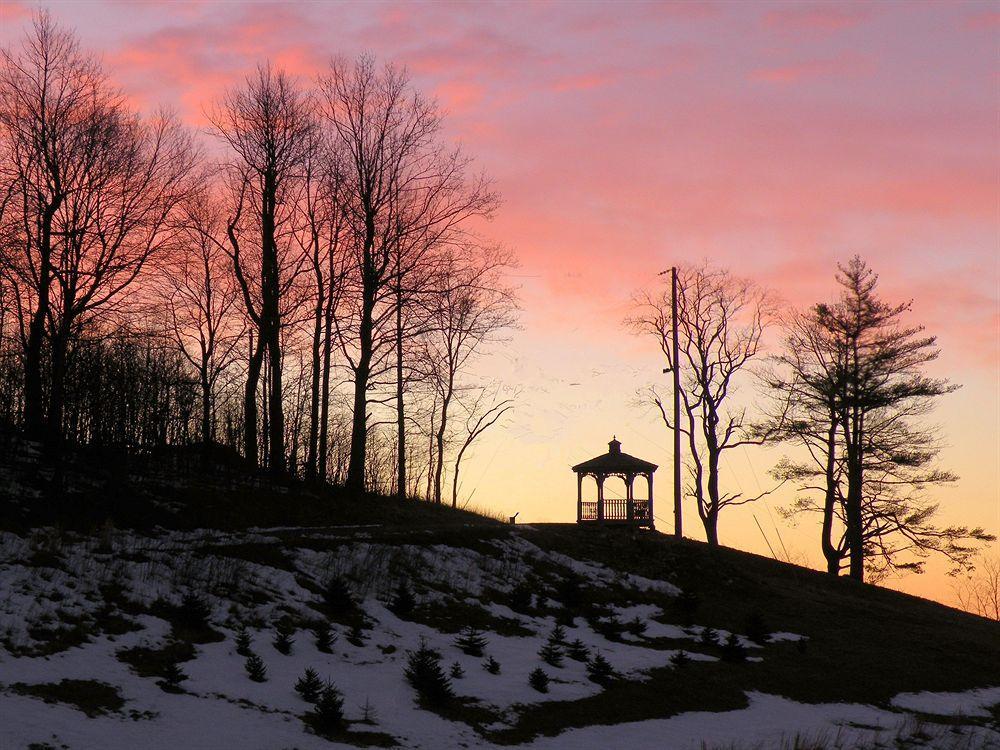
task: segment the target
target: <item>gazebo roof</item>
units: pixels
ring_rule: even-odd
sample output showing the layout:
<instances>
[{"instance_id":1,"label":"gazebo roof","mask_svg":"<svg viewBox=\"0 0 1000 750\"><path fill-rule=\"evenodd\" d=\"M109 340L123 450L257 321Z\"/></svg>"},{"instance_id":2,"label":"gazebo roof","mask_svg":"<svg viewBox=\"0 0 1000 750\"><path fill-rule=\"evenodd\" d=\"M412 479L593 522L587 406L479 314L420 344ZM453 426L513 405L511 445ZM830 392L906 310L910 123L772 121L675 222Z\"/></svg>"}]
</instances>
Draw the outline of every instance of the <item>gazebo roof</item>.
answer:
<instances>
[{"instance_id":1,"label":"gazebo roof","mask_svg":"<svg viewBox=\"0 0 1000 750\"><path fill-rule=\"evenodd\" d=\"M650 473L658 469L657 465L622 452L620 441L613 437L609 444L609 452L585 461L572 467L573 471L579 473L603 473L607 474L624 473Z\"/></svg>"}]
</instances>

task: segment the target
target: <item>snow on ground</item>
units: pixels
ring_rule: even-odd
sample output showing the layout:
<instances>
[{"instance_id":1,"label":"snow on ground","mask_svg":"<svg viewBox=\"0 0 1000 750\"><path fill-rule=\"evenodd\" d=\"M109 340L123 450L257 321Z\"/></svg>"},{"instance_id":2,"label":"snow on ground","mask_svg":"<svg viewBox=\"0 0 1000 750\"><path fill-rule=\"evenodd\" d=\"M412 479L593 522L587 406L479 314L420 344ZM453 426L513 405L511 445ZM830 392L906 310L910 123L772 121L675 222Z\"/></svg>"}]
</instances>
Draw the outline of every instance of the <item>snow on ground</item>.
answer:
<instances>
[{"instance_id":1,"label":"snow on ground","mask_svg":"<svg viewBox=\"0 0 1000 750\"><path fill-rule=\"evenodd\" d=\"M946 716L990 716L989 707L1000 704L1000 686L964 692L936 692L902 693L892 698L892 705L899 708L928 714Z\"/></svg>"},{"instance_id":2,"label":"snow on ground","mask_svg":"<svg viewBox=\"0 0 1000 750\"><path fill-rule=\"evenodd\" d=\"M248 534L197 531L141 537L115 531L102 540L60 541L40 534L30 539L0 533L0 645L0 698L0 750L21 749L34 742L79 749L186 748L190 750L267 750L345 747L306 732L300 717L310 708L292 689L307 666L333 681L344 694L347 719L358 720L366 701L378 712L378 726L363 729L389 733L405 748L495 747L470 727L418 708L403 675L407 653L424 641L441 652L446 671L456 661L466 674L453 682L456 691L494 709L500 720L490 728L501 729L515 718L518 704L576 700L600 693L601 688L588 679L584 664L566 658L560 668L542 665L552 679L547 695L530 689L526 676L541 663L537 653L556 624L552 616L528 616L493 600L479 605L494 616L519 623L530 635L506 636L488 632L486 652L502 664L499 676L482 669L483 658L464 655L454 644L455 635L396 617L383 603L402 576L419 585L423 601L474 601L488 591L508 592L529 577L534 563L565 569L622 589L676 595L679 590L670 583L619 574L603 566L545 551L519 537L492 541L496 554L439 545L387 545L353 538L337 545L285 547L272 528ZM586 750L627 744L631 750L700 748L733 743L775 743L797 732L815 735L831 731L869 741L883 730L849 727L847 723L894 730L911 715L860 705L803 705L781 697L754 693L747 709L718 713L693 712L661 720L575 729L529 744L535 750ZM35 628L70 623L101 609L107 585L119 586L131 600L147 608L159 598L176 603L191 590L204 596L213 607L212 624L226 640L197 646L197 657L180 665L187 675L181 695L162 691L154 678L138 677L115 653L134 646L158 648L169 638L169 624L147 613L133 617L142 629L115 636L103 635L49 656L32 656ZM346 576L364 598L363 607L371 626L361 647L347 643L347 628L339 625L332 655L318 652L308 631L297 632L292 654L282 655L273 647L271 623L284 613L316 618L314 589L334 575ZM55 683L62 679L96 680L119 688L126 701L123 711L90 718L69 705L48 703L12 692L9 685ZM647 669L669 665L674 650L651 647L636 635L610 642L579 617L565 635L601 652L621 675L641 682ZM894 706L913 711L982 715L985 706L1000 703L1000 688L961 694L908 694L897 696ZM698 627L684 629L655 620L664 613L656 604L632 604L613 608L622 623L636 617L647 624L646 638L692 639L691 659L715 660L697 650ZM249 681L232 639L237 623L252 625L253 650L263 658L269 674L266 683ZM273 545L287 556L294 570L214 553L212 545ZM314 540L330 540L330 530L309 531ZM795 633L775 633L772 640L799 640ZM38 555L59 558L53 567Z\"/></svg>"}]
</instances>

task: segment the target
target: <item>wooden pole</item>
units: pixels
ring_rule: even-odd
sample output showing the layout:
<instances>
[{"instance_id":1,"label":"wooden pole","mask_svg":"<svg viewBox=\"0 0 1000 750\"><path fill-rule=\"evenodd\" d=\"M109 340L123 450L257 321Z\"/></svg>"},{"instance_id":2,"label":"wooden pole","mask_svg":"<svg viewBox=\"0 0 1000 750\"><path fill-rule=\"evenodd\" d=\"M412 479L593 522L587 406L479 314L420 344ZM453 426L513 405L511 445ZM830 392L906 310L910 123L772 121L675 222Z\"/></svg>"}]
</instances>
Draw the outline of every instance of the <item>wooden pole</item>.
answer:
<instances>
[{"instance_id":1,"label":"wooden pole","mask_svg":"<svg viewBox=\"0 0 1000 750\"><path fill-rule=\"evenodd\" d=\"M680 415L679 339L678 334L678 285L677 268L672 266L671 271L672 295L672 368L673 380L674 462L674 535L678 538L683 537L682 518L681 489L681 435L679 427Z\"/></svg>"}]
</instances>

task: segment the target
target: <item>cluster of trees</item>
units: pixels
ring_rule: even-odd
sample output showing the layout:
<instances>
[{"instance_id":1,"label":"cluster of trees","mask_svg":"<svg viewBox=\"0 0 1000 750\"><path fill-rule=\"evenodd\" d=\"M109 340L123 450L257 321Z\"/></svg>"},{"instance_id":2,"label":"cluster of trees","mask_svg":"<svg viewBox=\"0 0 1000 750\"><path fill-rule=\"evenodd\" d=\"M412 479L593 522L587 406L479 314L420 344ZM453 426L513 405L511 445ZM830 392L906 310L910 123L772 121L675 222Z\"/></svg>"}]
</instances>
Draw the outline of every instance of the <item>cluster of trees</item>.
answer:
<instances>
[{"instance_id":1,"label":"cluster of trees","mask_svg":"<svg viewBox=\"0 0 1000 750\"><path fill-rule=\"evenodd\" d=\"M679 364L672 361L672 302L670 289L637 296L635 315L627 321L635 331L656 338L669 368L679 366L682 373L680 432L686 437L687 493L695 501L709 544L718 544L718 516L724 508L754 501L789 483L799 495L786 515L815 514L820 518L820 543L829 574L877 579L895 570L921 571L926 557L939 553L958 568L968 568L982 544L996 540L982 528L936 524L937 504L926 494L935 487L956 481L955 475L938 467L940 443L936 429L925 421L936 399L958 387L927 375L925 366L939 355L934 338L904 321L911 304L889 304L877 292L878 277L859 256L838 268L838 299L782 314L771 295L754 283L708 265L680 269L678 301ZM724 491L720 462L731 449L779 443L798 446L794 456L781 459L772 472L776 485L754 496ZM649 394L667 427L673 430L672 418L655 389ZM776 329L779 345L765 357L762 343L769 328ZM733 396L741 380L756 388L752 396Z\"/></svg>"},{"instance_id":2,"label":"cluster of trees","mask_svg":"<svg viewBox=\"0 0 1000 750\"><path fill-rule=\"evenodd\" d=\"M55 446L67 441L139 448L199 443L236 449L249 464L272 473L438 500L457 500L459 466L471 443L512 407L508 389L475 377L474 361L515 325L516 300L505 279L514 259L476 234L478 220L491 217L499 198L461 149L447 145L437 105L413 89L404 71L368 58L337 62L307 84L265 64L212 105L208 133L192 134L167 111L145 116L133 110L95 57L81 49L75 36L42 13L19 45L0 52L0 421Z\"/></svg>"}]
</instances>

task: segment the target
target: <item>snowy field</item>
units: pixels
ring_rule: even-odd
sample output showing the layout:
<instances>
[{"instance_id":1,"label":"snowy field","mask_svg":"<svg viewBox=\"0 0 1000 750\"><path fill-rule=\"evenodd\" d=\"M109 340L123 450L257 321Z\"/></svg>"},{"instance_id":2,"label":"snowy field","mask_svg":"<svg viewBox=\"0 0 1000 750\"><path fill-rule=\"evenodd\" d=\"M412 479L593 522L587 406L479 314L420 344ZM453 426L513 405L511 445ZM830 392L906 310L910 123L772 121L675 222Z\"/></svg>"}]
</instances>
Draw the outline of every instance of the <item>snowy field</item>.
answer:
<instances>
[{"instance_id":1,"label":"snowy field","mask_svg":"<svg viewBox=\"0 0 1000 750\"><path fill-rule=\"evenodd\" d=\"M671 597L681 592L669 582L620 575L600 565L546 552L520 537L491 541L489 551L439 545L383 544L316 533L312 543L285 543L274 529L253 534L165 533L152 539L110 531L104 538L73 541L42 535L30 539L0 534L0 750L57 748L265 750L352 747L379 738L405 748L501 748L483 736L513 726L523 705L551 701L573 701L600 694L603 688L589 679L586 664L567 658L557 667L541 663L538 653L556 626L549 594L540 592L532 613L519 612L494 599L534 580L541 569L549 576L580 574L611 589ZM905 747L1000 748L1000 734L989 718L1000 703L1000 687L963 693L901 694L885 707L850 704L806 705L773 695L751 692L747 709L684 713L663 719L571 729L519 745L539 750L779 748L796 736L812 739L815 747L889 747L901 737L931 738ZM700 627L670 624L657 604L624 603L610 611L620 622L642 621L646 630L610 638L579 617L566 630L566 641L580 640L591 654L602 653L622 679L641 681L650 668L670 667L679 648L652 647L655 639L689 640L692 660L716 660L699 648ZM185 676L177 691L164 690L156 676L142 676L119 655L138 646L155 651L172 642L171 622L154 613L194 592L208 603L216 641L195 643L192 657L179 663ZM479 729L417 706L413 688L402 678L408 654L423 642L440 652L446 670L456 663L465 675L452 681L456 693L487 709L493 720ZM403 578L413 585L420 603L479 605L514 635L487 631L485 657L466 655L455 646L455 634L434 625L399 618L386 607ZM363 642L352 644L350 626L334 623L332 654L318 651L311 631L300 627L288 656L275 649L273 623L282 617L313 623L321 614L319 587L333 576L349 581L360 603ZM311 707L292 688L307 667L333 682L344 696L348 733L334 741L313 734L301 718ZM120 705L89 710L34 690L63 680L110 686L121 699ZM251 682L234 640L241 624L252 635L252 649L266 664L267 681ZM264 565L234 555L243 545L272 546L282 554ZM986 717L967 726L927 725L927 716ZM551 678L548 693L530 688L527 674L541 665ZM737 635L752 660L767 659L767 649ZM483 658L492 656L502 666L498 675L485 671ZM771 641L798 641L796 633L774 633ZM361 723L366 703L371 722Z\"/></svg>"}]
</instances>

